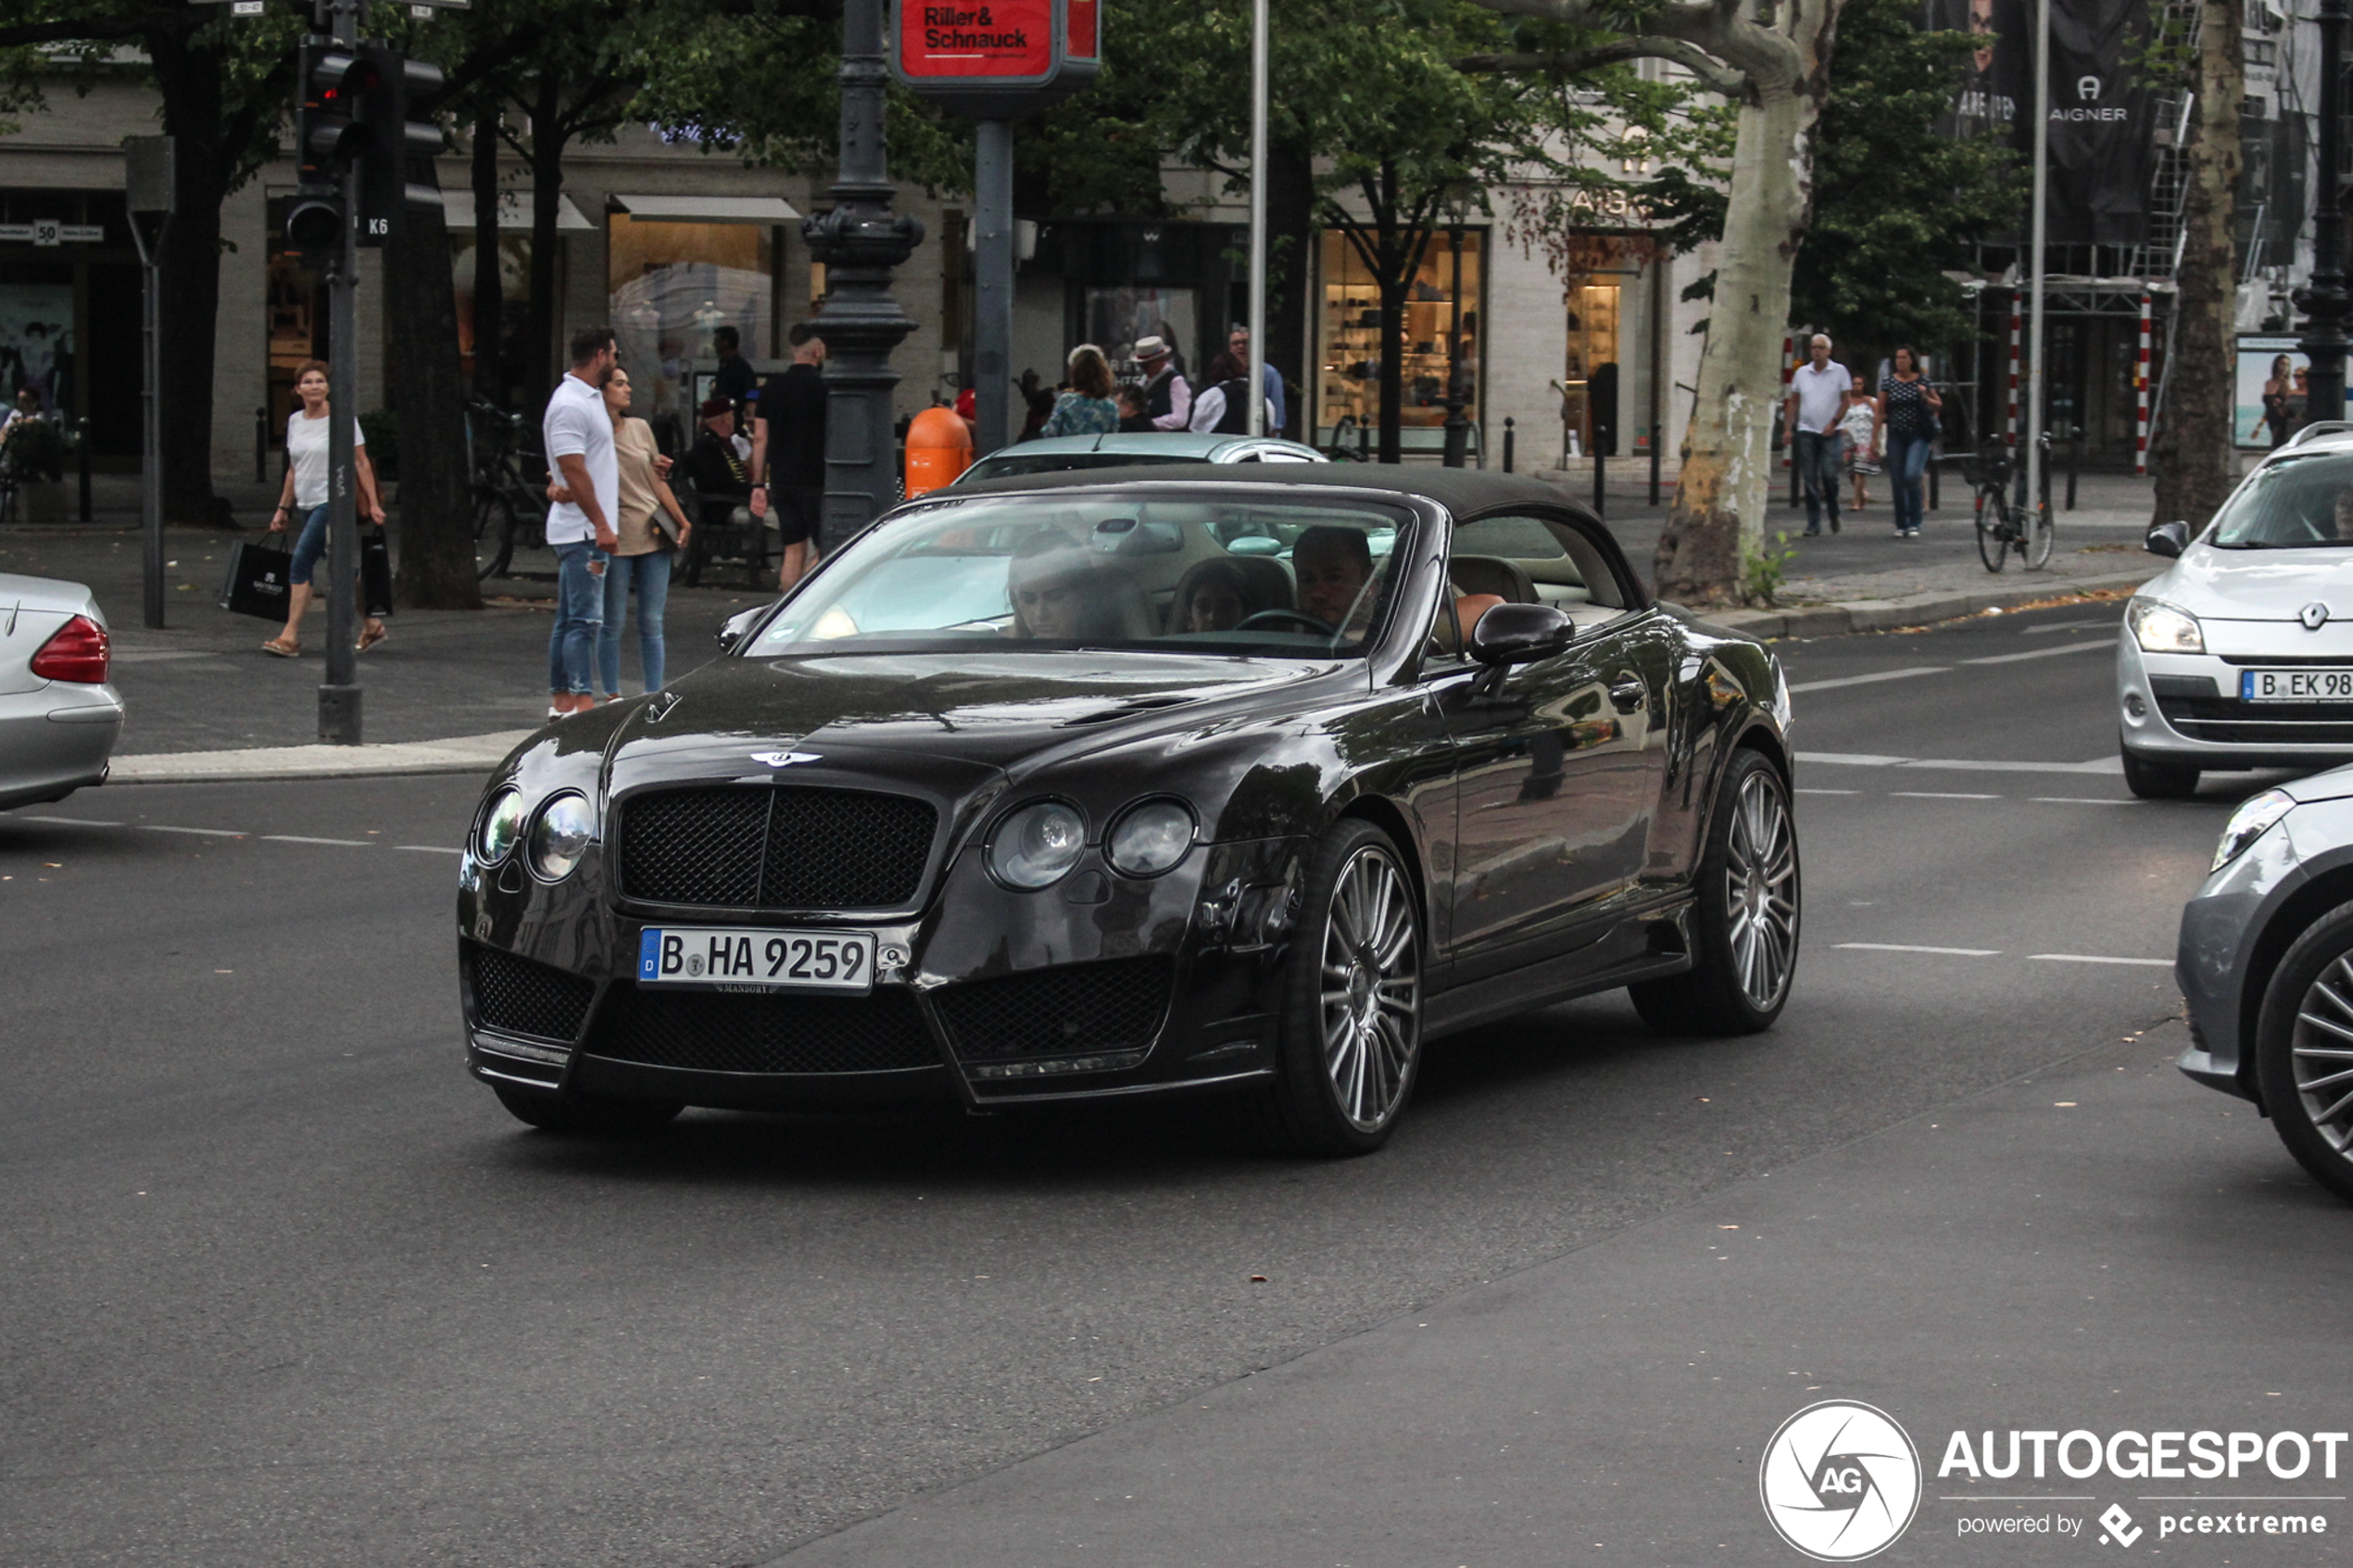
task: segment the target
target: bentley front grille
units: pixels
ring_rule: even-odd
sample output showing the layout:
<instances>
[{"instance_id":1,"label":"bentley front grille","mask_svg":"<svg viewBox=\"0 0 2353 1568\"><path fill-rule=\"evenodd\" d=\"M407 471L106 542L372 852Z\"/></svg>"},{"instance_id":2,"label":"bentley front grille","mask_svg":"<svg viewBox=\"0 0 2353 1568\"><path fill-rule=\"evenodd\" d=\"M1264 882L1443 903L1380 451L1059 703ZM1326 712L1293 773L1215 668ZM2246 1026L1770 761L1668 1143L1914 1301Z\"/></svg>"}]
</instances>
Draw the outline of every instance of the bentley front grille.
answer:
<instances>
[{"instance_id":1,"label":"bentley front grille","mask_svg":"<svg viewBox=\"0 0 2353 1568\"><path fill-rule=\"evenodd\" d=\"M696 787L635 795L623 803L618 829L620 891L632 899L676 905L735 909L900 909L909 906L919 893L937 828L937 811L928 802L904 796L849 789L755 786Z\"/></svg>"}]
</instances>

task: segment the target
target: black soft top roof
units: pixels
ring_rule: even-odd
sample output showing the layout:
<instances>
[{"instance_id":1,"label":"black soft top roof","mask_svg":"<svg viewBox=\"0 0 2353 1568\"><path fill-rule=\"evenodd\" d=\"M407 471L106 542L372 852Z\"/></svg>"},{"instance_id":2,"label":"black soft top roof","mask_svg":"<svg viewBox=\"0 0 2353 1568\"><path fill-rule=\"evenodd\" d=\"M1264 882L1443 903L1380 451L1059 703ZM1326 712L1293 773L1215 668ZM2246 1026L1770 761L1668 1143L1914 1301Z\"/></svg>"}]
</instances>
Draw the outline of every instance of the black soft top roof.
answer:
<instances>
[{"instance_id":1,"label":"black soft top roof","mask_svg":"<svg viewBox=\"0 0 2353 1568\"><path fill-rule=\"evenodd\" d=\"M1428 498L1456 517L1512 505L1539 505L1575 511L1593 521L1590 508L1561 488L1524 476L1495 471L1416 465L1253 463L1107 467L982 481L956 490L959 496L1068 488L1100 489L1130 483L1154 486L1297 486L1308 488L1372 490Z\"/></svg>"}]
</instances>

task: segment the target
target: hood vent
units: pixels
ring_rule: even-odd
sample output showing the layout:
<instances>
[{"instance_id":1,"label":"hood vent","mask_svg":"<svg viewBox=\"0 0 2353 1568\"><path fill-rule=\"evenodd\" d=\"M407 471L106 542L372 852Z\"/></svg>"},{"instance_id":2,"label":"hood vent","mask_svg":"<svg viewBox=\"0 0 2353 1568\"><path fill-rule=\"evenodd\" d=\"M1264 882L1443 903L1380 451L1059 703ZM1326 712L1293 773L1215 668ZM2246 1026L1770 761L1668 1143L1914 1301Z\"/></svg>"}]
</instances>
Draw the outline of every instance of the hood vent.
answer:
<instances>
[{"instance_id":1,"label":"hood vent","mask_svg":"<svg viewBox=\"0 0 2353 1568\"><path fill-rule=\"evenodd\" d=\"M1066 721L1060 727L1067 728L1094 726L1171 708L1188 705L1200 699L1190 696L1164 695L1126 699L1114 706Z\"/></svg>"}]
</instances>

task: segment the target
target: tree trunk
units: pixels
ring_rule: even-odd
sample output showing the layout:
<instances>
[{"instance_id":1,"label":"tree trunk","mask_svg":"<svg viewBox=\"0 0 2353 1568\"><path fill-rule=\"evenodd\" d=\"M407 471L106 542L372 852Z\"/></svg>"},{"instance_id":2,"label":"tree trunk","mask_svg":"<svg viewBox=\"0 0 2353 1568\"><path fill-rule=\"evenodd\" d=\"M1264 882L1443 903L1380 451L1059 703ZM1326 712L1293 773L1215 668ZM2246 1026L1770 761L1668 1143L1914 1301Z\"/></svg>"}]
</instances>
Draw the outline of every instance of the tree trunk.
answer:
<instances>
[{"instance_id":1,"label":"tree trunk","mask_svg":"<svg viewBox=\"0 0 2353 1568\"><path fill-rule=\"evenodd\" d=\"M2178 275L2171 351L2179 366L2226 367L2233 363L2235 312L2234 197L2240 165L2238 118L2245 84L2240 49L2244 0L2205 0L2195 83L2198 123L2189 152L2183 222L2185 236ZM2157 478L2152 521L2188 521L2194 533L2203 527L2239 480L2233 378L2218 373L2173 374L2151 460Z\"/></svg>"},{"instance_id":2,"label":"tree trunk","mask_svg":"<svg viewBox=\"0 0 2353 1568\"><path fill-rule=\"evenodd\" d=\"M1267 357L1284 381L1290 430L1282 433L1313 445L1318 411L1312 404L1316 392L1307 373L1310 341L1310 289L1315 273L1313 165L1305 145L1278 143L1270 147L1268 180L1270 279L1266 315L1268 335Z\"/></svg>"},{"instance_id":3,"label":"tree trunk","mask_svg":"<svg viewBox=\"0 0 2353 1568\"><path fill-rule=\"evenodd\" d=\"M474 213L474 262L472 310L474 354L473 385L476 395L502 408L507 407L508 379L502 357L504 317L502 258L499 245L498 136L501 116L497 93L487 89L482 94L473 132L472 181Z\"/></svg>"},{"instance_id":4,"label":"tree trunk","mask_svg":"<svg viewBox=\"0 0 2353 1568\"><path fill-rule=\"evenodd\" d=\"M212 482L215 339L219 315L220 211L230 172L223 159L223 63L214 52L192 50L185 34L159 30L148 36L150 57L163 106L163 132L175 138L175 207L161 248L158 309L160 359L169 369L170 401L161 426L162 503L166 519L176 523L215 524L228 521Z\"/></svg>"},{"instance_id":5,"label":"tree trunk","mask_svg":"<svg viewBox=\"0 0 2353 1568\"><path fill-rule=\"evenodd\" d=\"M411 206L385 254L386 304L396 341L404 348L390 358L396 400L401 411L398 571L396 584L400 605L422 608L480 608L481 601L471 525L471 487L464 424L466 387L457 354L458 326L447 223L440 207ZM432 174L429 163L411 176L422 180Z\"/></svg>"},{"instance_id":6,"label":"tree trunk","mask_svg":"<svg viewBox=\"0 0 2353 1568\"><path fill-rule=\"evenodd\" d=\"M542 413L555 378L558 265L558 220L560 212L563 135L557 126L561 105L555 82L547 82L533 112L530 164L534 183L528 327L523 352L529 357L518 378L526 391L526 410L535 419Z\"/></svg>"}]
</instances>

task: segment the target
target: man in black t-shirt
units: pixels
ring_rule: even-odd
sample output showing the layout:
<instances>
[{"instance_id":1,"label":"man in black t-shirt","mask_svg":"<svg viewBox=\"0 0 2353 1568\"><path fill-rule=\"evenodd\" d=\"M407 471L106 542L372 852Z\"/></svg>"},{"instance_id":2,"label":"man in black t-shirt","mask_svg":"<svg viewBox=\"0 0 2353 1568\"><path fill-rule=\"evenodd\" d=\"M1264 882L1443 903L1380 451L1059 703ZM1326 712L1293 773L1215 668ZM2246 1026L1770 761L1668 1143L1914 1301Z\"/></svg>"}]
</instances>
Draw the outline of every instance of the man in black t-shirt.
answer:
<instances>
[{"instance_id":1,"label":"man in black t-shirt","mask_svg":"<svg viewBox=\"0 0 2353 1568\"><path fill-rule=\"evenodd\" d=\"M794 324L786 336L794 356L790 367L764 382L755 408L750 471L755 483L751 504L755 516L774 516L784 545L779 588L786 592L813 566L820 553L819 521L824 486L826 395L822 370L826 347L809 322Z\"/></svg>"}]
</instances>

